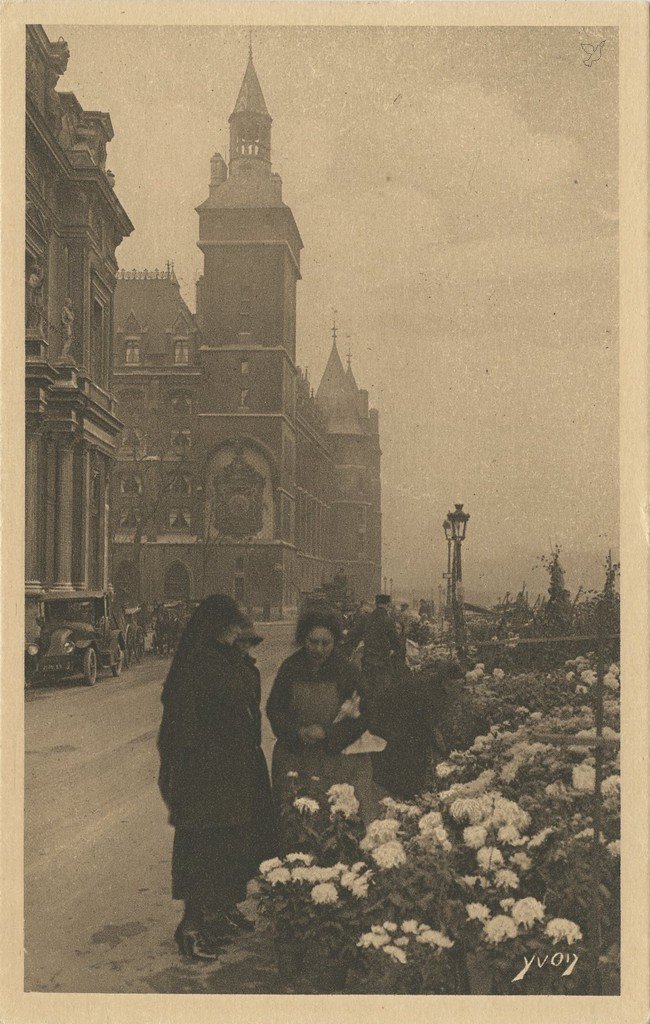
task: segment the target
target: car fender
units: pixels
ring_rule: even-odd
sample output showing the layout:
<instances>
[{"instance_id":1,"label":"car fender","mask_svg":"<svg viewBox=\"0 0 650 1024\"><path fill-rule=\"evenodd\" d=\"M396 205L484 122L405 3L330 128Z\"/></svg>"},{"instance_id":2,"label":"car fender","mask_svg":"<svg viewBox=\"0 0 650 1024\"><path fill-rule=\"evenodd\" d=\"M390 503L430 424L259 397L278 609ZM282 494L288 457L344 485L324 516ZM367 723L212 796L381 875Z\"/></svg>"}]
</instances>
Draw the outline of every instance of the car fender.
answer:
<instances>
[{"instance_id":1,"label":"car fender","mask_svg":"<svg viewBox=\"0 0 650 1024\"><path fill-rule=\"evenodd\" d=\"M84 650L90 647L94 647L96 650L96 645L94 639L89 637L83 637L75 641L75 647L79 650Z\"/></svg>"}]
</instances>

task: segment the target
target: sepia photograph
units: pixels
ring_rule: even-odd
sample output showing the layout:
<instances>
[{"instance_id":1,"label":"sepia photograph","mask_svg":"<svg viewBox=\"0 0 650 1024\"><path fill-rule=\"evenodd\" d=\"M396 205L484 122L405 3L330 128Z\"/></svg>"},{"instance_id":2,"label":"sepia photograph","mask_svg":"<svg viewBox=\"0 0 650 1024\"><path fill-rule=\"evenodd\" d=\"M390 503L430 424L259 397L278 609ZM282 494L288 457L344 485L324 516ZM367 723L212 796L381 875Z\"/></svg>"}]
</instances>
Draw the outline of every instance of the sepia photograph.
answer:
<instances>
[{"instance_id":1,"label":"sepia photograph","mask_svg":"<svg viewBox=\"0 0 650 1024\"><path fill-rule=\"evenodd\" d=\"M621 698L648 691L622 658L621 596L628 567L621 546L621 85L623 68L618 25L591 6L585 24L396 22L321 23L236 15L198 24L180 10L158 23L65 17L65 4L23 24L24 180L24 432L24 594L13 594L23 653L24 755L24 993L109 995L620 997L621 987Z\"/></svg>"}]
</instances>

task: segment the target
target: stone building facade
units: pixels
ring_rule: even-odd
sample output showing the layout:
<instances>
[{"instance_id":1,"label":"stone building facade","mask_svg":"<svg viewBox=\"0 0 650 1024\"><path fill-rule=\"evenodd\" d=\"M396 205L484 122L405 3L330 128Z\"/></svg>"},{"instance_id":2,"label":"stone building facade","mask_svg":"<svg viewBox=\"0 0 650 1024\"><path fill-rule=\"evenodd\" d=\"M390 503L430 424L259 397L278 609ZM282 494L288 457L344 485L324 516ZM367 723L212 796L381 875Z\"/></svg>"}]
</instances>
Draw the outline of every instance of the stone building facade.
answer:
<instances>
[{"instance_id":1,"label":"stone building facade","mask_svg":"<svg viewBox=\"0 0 650 1024\"><path fill-rule=\"evenodd\" d=\"M114 288L117 270L115 252L122 239L132 232L132 224L114 192L114 176L106 167L106 148L114 133L108 113L84 110L74 94L55 89L59 78L66 70L70 52L64 39L52 43L41 26L29 25L26 30L26 202L25 261L26 426L26 618L28 635L34 630L39 598L51 592L58 595L105 588L109 581L109 477L121 427L111 389Z\"/></svg>"},{"instance_id":2,"label":"stone building facade","mask_svg":"<svg viewBox=\"0 0 650 1024\"><path fill-rule=\"evenodd\" d=\"M128 426L114 484L114 568L116 588L149 601L165 597L197 597L213 591L228 591L259 615L277 616L296 608L301 592L311 591L342 571L360 598L377 591L381 576L381 505L378 413L368 408L368 393L358 388L350 367L344 371L334 338L328 364L316 395L296 361L296 294L303 243L290 208L282 200L282 182L271 166L271 122L251 55L230 122L229 164L218 153L212 158L209 195L199 207L199 245L204 257L204 271L197 284L195 317L184 303L171 267L161 272L128 272L118 280L116 296L117 324L114 377L120 396L120 414Z\"/></svg>"}]
</instances>

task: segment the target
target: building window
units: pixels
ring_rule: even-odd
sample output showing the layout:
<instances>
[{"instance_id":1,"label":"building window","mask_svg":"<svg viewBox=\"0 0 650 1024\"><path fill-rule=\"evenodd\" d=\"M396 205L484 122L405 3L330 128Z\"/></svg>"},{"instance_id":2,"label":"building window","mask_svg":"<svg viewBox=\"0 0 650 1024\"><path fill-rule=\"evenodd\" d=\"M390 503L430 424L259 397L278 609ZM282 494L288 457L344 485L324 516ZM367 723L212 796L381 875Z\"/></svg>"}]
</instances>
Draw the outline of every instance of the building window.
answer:
<instances>
[{"instance_id":1,"label":"building window","mask_svg":"<svg viewBox=\"0 0 650 1024\"><path fill-rule=\"evenodd\" d=\"M130 509L120 514L119 521L120 527L130 529L135 528L139 522L140 516L140 511L137 509Z\"/></svg>"},{"instance_id":2,"label":"building window","mask_svg":"<svg viewBox=\"0 0 650 1024\"><path fill-rule=\"evenodd\" d=\"M185 365L189 364L189 339L177 339L174 344L174 363L180 365Z\"/></svg>"},{"instance_id":3,"label":"building window","mask_svg":"<svg viewBox=\"0 0 650 1024\"><path fill-rule=\"evenodd\" d=\"M137 495L142 494L142 480L140 476L136 474L125 474L120 481L120 492L124 495Z\"/></svg>"},{"instance_id":4,"label":"building window","mask_svg":"<svg viewBox=\"0 0 650 1024\"><path fill-rule=\"evenodd\" d=\"M240 394L240 408L248 408L249 389L241 389Z\"/></svg>"},{"instance_id":5,"label":"building window","mask_svg":"<svg viewBox=\"0 0 650 1024\"><path fill-rule=\"evenodd\" d=\"M244 572L244 556L238 556L235 561L235 567L237 572Z\"/></svg>"},{"instance_id":6,"label":"building window","mask_svg":"<svg viewBox=\"0 0 650 1024\"><path fill-rule=\"evenodd\" d=\"M131 339L126 342L125 349L125 363L131 365L136 365L140 363L140 344L138 339Z\"/></svg>"},{"instance_id":7,"label":"building window","mask_svg":"<svg viewBox=\"0 0 650 1024\"><path fill-rule=\"evenodd\" d=\"M240 315L243 317L250 317L251 311L252 289L250 285L242 285L240 291Z\"/></svg>"},{"instance_id":8,"label":"building window","mask_svg":"<svg viewBox=\"0 0 650 1024\"><path fill-rule=\"evenodd\" d=\"M189 476L185 474L179 473L170 475L168 482L168 488L171 493L187 496L191 494L191 480Z\"/></svg>"},{"instance_id":9,"label":"building window","mask_svg":"<svg viewBox=\"0 0 650 1024\"><path fill-rule=\"evenodd\" d=\"M171 402L173 412L178 416L191 416L192 408L191 398L186 394L176 394L172 396Z\"/></svg>"},{"instance_id":10,"label":"building window","mask_svg":"<svg viewBox=\"0 0 650 1024\"><path fill-rule=\"evenodd\" d=\"M177 530L184 530L189 529L190 523L190 519L189 512L184 509L172 509L169 513L169 528Z\"/></svg>"},{"instance_id":11,"label":"building window","mask_svg":"<svg viewBox=\"0 0 650 1024\"><path fill-rule=\"evenodd\" d=\"M242 360L241 363L241 374L244 375L248 375L249 373L249 361L247 360Z\"/></svg>"},{"instance_id":12,"label":"building window","mask_svg":"<svg viewBox=\"0 0 650 1024\"><path fill-rule=\"evenodd\" d=\"M184 451L190 448L191 440L191 435L189 430L177 430L172 432L171 439L171 444L173 448L179 451Z\"/></svg>"}]
</instances>

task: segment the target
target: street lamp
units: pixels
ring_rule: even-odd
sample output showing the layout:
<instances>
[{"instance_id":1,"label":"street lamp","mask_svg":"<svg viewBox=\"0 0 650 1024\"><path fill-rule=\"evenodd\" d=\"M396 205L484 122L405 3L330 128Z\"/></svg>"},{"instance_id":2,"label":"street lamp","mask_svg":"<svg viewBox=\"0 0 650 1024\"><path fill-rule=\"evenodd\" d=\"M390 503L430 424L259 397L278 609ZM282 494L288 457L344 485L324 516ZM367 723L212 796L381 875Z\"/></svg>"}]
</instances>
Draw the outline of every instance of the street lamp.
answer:
<instances>
[{"instance_id":1,"label":"street lamp","mask_svg":"<svg viewBox=\"0 0 650 1024\"><path fill-rule=\"evenodd\" d=\"M452 601L452 554L453 532L452 525L449 519L445 519L443 523L443 528L447 544L447 552L448 556L447 563L447 572L443 573L443 577L446 581L446 605L444 618L449 619L451 613Z\"/></svg>"},{"instance_id":2,"label":"street lamp","mask_svg":"<svg viewBox=\"0 0 650 1024\"><path fill-rule=\"evenodd\" d=\"M453 544L453 560L451 570L451 583L452 605L457 647L462 651L465 644L464 604L462 590L462 574L461 545L466 535L467 523L470 517L468 513L464 512L462 503L456 503L454 511L448 513L445 523L445 534L450 546Z\"/></svg>"}]
</instances>

